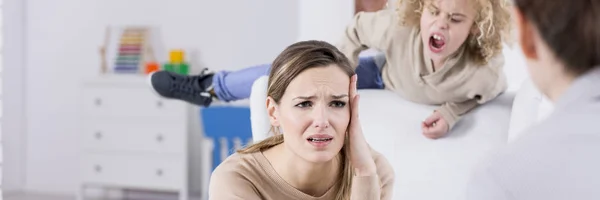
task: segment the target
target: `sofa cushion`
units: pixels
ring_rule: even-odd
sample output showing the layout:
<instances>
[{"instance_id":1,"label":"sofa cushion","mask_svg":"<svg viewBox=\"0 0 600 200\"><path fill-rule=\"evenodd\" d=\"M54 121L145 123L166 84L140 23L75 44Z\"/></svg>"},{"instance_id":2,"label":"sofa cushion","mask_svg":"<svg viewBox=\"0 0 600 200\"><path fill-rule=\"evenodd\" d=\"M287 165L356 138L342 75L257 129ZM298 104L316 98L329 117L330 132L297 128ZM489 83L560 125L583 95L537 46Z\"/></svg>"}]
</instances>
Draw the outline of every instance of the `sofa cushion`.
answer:
<instances>
[{"instance_id":1,"label":"sofa cushion","mask_svg":"<svg viewBox=\"0 0 600 200\"><path fill-rule=\"evenodd\" d=\"M396 174L395 194L393 199L463 199L466 183L472 168L479 159L492 149L506 144L511 105L514 94L507 93L465 115L456 125L447 137L436 140L428 139L422 135L420 124L438 106L422 105L407 101L391 92L383 90L361 90L360 118L365 136L372 147L386 156L394 167Z\"/></svg>"}]
</instances>

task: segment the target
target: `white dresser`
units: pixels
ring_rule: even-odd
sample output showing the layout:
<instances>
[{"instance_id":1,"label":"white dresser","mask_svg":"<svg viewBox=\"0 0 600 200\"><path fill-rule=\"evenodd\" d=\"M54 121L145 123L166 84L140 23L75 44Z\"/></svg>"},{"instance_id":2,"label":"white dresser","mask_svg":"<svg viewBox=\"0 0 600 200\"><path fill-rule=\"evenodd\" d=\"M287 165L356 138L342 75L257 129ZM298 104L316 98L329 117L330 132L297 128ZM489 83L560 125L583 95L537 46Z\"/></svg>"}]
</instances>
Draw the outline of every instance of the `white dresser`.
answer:
<instances>
[{"instance_id":1,"label":"white dresser","mask_svg":"<svg viewBox=\"0 0 600 200\"><path fill-rule=\"evenodd\" d=\"M146 81L145 75L105 75L84 82L81 94L81 116L79 125L81 129L81 169L80 173L81 181L78 198L85 199L84 189L92 187L114 189L131 189L157 191L174 192L178 193L180 200L188 199L189 176L188 163L188 138L190 134L190 124L189 119L190 105L182 101L165 99L155 94Z\"/></svg>"}]
</instances>

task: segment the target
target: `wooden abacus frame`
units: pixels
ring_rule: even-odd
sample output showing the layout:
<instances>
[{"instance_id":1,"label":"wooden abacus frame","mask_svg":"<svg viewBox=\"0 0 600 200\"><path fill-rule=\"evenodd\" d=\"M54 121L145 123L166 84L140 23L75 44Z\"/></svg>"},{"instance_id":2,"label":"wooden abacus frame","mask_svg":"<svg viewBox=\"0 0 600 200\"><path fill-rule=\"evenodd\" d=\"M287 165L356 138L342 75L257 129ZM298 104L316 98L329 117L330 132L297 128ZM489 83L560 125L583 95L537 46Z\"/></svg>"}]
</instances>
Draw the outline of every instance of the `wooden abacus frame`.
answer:
<instances>
[{"instance_id":1,"label":"wooden abacus frame","mask_svg":"<svg viewBox=\"0 0 600 200\"><path fill-rule=\"evenodd\" d=\"M116 63L116 60L109 60L108 55L107 48L116 48L115 53L119 54L121 50L120 50L123 40L124 35L119 35L115 36L113 32L114 27L108 26L107 25L105 33L104 44L101 46L99 51L101 59L100 69L100 73L105 74L115 70L114 64L108 64L111 63ZM122 28L123 33L128 32L139 32L143 35L141 40L139 54L140 57L138 61L137 68L139 73L144 74L145 63L152 61L156 61L156 58L151 44L150 46L150 35L152 32L150 27L140 26L127 26ZM113 41L113 37L117 37L117 44L111 44L111 41Z\"/></svg>"}]
</instances>

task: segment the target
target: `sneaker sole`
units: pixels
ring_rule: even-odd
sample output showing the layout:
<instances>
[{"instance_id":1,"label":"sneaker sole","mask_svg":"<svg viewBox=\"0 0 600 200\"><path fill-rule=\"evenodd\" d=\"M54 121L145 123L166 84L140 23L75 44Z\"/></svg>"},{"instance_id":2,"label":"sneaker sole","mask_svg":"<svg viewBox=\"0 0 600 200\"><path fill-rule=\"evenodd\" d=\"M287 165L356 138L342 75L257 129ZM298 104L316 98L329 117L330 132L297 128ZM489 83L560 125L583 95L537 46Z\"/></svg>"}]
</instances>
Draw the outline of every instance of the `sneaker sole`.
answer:
<instances>
[{"instance_id":1,"label":"sneaker sole","mask_svg":"<svg viewBox=\"0 0 600 200\"><path fill-rule=\"evenodd\" d=\"M156 71L149 73L146 79L146 83L149 85L152 90L152 91L154 94L162 97L156 90L153 85L152 82L152 77L156 72Z\"/></svg>"}]
</instances>

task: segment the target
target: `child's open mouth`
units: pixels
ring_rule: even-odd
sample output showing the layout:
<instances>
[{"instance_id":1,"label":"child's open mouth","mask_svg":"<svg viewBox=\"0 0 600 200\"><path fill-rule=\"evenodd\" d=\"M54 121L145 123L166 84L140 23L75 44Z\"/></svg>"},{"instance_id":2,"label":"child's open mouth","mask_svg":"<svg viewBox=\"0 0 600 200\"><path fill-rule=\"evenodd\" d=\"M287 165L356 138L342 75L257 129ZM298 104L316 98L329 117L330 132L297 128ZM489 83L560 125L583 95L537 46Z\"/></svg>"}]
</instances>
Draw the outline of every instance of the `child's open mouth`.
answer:
<instances>
[{"instance_id":1,"label":"child's open mouth","mask_svg":"<svg viewBox=\"0 0 600 200\"><path fill-rule=\"evenodd\" d=\"M429 44L430 48L432 52L437 53L441 52L445 46L445 39L443 35L439 34L434 34L430 37Z\"/></svg>"}]
</instances>

